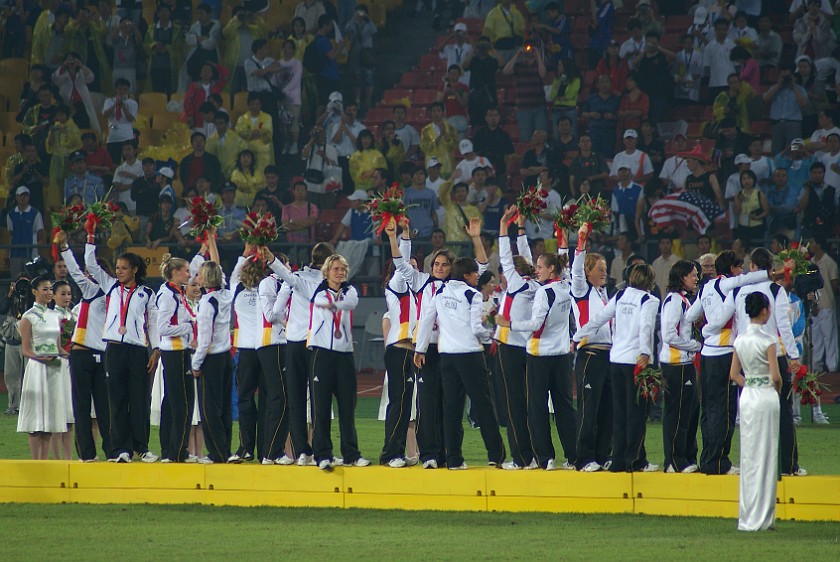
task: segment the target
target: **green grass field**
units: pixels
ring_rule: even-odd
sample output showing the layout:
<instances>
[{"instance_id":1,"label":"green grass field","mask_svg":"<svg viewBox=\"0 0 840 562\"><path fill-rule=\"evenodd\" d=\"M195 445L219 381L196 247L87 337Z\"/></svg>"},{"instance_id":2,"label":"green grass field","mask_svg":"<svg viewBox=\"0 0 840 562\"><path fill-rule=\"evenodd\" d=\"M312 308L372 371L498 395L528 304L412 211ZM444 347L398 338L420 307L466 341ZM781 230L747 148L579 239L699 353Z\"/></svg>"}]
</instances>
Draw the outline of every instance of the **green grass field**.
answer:
<instances>
[{"instance_id":1,"label":"green grass field","mask_svg":"<svg viewBox=\"0 0 840 562\"><path fill-rule=\"evenodd\" d=\"M351 510L135 505L127 506L19 504L0 507L0 528L3 534L2 559L15 560L98 560L141 553L169 560L183 560L198 557L209 560L275 558L282 556L336 556L364 560L524 560L542 556L567 560L643 560L684 557L702 560L821 560L840 559L840 526L835 523L778 522L776 532L753 534L737 533L735 519L685 518L620 515L464 513ZM812 426L807 410L804 424L797 429L801 464L813 474L839 474L838 425ZM375 420L379 399L361 398L357 410L360 445L367 458L377 459L383 436L383 423ZM15 418L0 416L0 458L26 459L28 455L25 435L15 433ZM478 430L466 429L464 452L469 464L481 467L486 461ZM658 463L662 460L661 424L649 423L646 443L650 461ZM829 417L840 421L840 405L823 407ZM157 433L153 428L152 449L157 449ZM732 456L737 460L737 432Z\"/></svg>"}]
</instances>

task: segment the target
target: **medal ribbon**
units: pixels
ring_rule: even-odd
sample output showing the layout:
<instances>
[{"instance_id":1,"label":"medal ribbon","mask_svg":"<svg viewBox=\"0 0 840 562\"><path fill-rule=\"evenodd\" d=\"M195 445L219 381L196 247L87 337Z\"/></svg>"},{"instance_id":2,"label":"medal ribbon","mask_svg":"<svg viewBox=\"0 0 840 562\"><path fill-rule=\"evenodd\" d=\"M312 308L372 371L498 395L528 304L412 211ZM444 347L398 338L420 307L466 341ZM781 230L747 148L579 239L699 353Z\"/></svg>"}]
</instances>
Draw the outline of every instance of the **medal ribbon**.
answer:
<instances>
[{"instance_id":1,"label":"medal ribbon","mask_svg":"<svg viewBox=\"0 0 840 562\"><path fill-rule=\"evenodd\" d=\"M341 337L341 322L343 311L336 309L336 311L332 312L334 319L334 332L336 335L336 337ZM333 305L333 298L329 288L325 291L327 299L330 305ZM339 300L340 292L336 296L336 300Z\"/></svg>"},{"instance_id":2,"label":"medal ribbon","mask_svg":"<svg viewBox=\"0 0 840 562\"><path fill-rule=\"evenodd\" d=\"M127 297L124 299L125 289L125 285L121 283L120 290L120 326L123 330L123 334L125 333L127 314L131 297L137 288L137 283L129 289Z\"/></svg>"}]
</instances>

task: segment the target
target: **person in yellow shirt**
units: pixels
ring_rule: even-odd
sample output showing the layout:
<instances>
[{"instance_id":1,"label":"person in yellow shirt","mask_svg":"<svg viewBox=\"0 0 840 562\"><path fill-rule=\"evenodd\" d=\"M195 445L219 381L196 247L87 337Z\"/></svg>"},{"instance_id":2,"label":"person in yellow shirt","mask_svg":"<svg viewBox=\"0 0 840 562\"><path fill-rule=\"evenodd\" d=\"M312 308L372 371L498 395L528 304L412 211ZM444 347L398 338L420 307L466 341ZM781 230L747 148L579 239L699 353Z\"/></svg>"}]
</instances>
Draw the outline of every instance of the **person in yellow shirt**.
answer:
<instances>
[{"instance_id":1,"label":"person in yellow shirt","mask_svg":"<svg viewBox=\"0 0 840 562\"><path fill-rule=\"evenodd\" d=\"M254 154L250 149L246 149L239 153L236 164L230 179L237 187L234 203L237 207L248 208L252 206L257 192L265 187L265 178L263 173L260 168L256 166Z\"/></svg>"},{"instance_id":2,"label":"person in yellow shirt","mask_svg":"<svg viewBox=\"0 0 840 562\"><path fill-rule=\"evenodd\" d=\"M248 148L248 144L235 132L230 129L230 117L227 112L217 111L214 116L213 122L216 130L206 141L206 151L217 157L220 163L222 173L225 178L230 178L234 170L239 154Z\"/></svg>"},{"instance_id":3,"label":"person in yellow shirt","mask_svg":"<svg viewBox=\"0 0 840 562\"><path fill-rule=\"evenodd\" d=\"M378 168L387 168L388 164L383 154L374 145L374 136L370 130L364 129L359 134L356 141L357 151L350 156L349 163L350 174L356 189L367 191L373 188L373 172Z\"/></svg>"},{"instance_id":4,"label":"person in yellow shirt","mask_svg":"<svg viewBox=\"0 0 840 562\"><path fill-rule=\"evenodd\" d=\"M512 0L500 0L496 6L489 11L485 19L482 35L486 36L491 40L496 51L505 61L509 60L517 48L521 45L525 30L525 19L519 10L512 4Z\"/></svg>"},{"instance_id":5,"label":"person in yellow shirt","mask_svg":"<svg viewBox=\"0 0 840 562\"><path fill-rule=\"evenodd\" d=\"M54 119L47 137L46 144L47 153L52 156L50 166L49 187L47 191L45 200L46 210L61 207L64 190L64 182L68 174L66 161L68 156L73 152L81 149L83 145L79 128L70 117L70 109L65 105L58 105L55 110Z\"/></svg>"},{"instance_id":6,"label":"person in yellow shirt","mask_svg":"<svg viewBox=\"0 0 840 562\"><path fill-rule=\"evenodd\" d=\"M247 82L244 70L244 63L251 55L250 49L241 49L244 34L249 35L248 46L258 39L268 38L269 28L265 20L261 17L245 10L243 6L237 6L233 11L233 15L222 30L225 46L223 60L224 66L233 72L233 77L224 88L226 92L240 91L246 88Z\"/></svg>"},{"instance_id":7,"label":"person in yellow shirt","mask_svg":"<svg viewBox=\"0 0 840 562\"><path fill-rule=\"evenodd\" d=\"M467 242L471 239L464 228L470 225L470 219L482 219L481 213L477 207L466 202L469 188L467 183L457 181L458 177L441 184L438 194L439 201L445 212L443 227L447 242Z\"/></svg>"},{"instance_id":8,"label":"person in yellow shirt","mask_svg":"<svg viewBox=\"0 0 840 562\"><path fill-rule=\"evenodd\" d=\"M239 117L235 129L241 138L247 142L249 147L256 156L256 163L259 168L274 164L273 126L271 116L262 111L262 104L258 93L252 91L248 96L248 104L249 112Z\"/></svg>"},{"instance_id":9,"label":"person in yellow shirt","mask_svg":"<svg viewBox=\"0 0 840 562\"><path fill-rule=\"evenodd\" d=\"M453 126L446 121L444 111L444 103L435 101L430 107L432 122L424 127L421 132L420 146L425 158L426 165L434 157L442 165L441 174L445 177L449 177L454 168L454 152L459 140L457 132Z\"/></svg>"},{"instance_id":10,"label":"person in yellow shirt","mask_svg":"<svg viewBox=\"0 0 840 562\"><path fill-rule=\"evenodd\" d=\"M0 199L5 200L9 193L12 183L11 178L13 177L15 167L25 160L23 153L24 146L32 142L31 138L27 135L22 133L15 135L14 140L15 153L9 156L4 164L0 177Z\"/></svg>"}]
</instances>

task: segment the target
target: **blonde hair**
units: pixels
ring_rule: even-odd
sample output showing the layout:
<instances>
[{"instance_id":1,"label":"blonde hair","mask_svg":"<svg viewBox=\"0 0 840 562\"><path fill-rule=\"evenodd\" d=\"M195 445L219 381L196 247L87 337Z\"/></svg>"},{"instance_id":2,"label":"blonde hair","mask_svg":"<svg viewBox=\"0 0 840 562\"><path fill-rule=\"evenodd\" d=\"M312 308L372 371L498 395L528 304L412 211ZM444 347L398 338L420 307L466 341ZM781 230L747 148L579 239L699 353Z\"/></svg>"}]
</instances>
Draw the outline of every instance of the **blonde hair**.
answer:
<instances>
[{"instance_id":1,"label":"blonde hair","mask_svg":"<svg viewBox=\"0 0 840 562\"><path fill-rule=\"evenodd\" d=\"M162 256L160 270L161 276L167 281L171 280L172 274L176 271L189 266L189 262L183 258L173 257L170 253L166 253Z\"/></svg>"},{"instance_id":2,"label":"blonde hair","mask_svg":"<svg viewBox=\"0 0 840 562\"><path fill-rule=\"evenodd\" d=\"M246 289L251 289L257 287L262 280L266 277L265 268L265 262L261 259L252 259L248 257L241 271L240 281Z\"/></svg>"},{"instance_id":3,"label":"blonde hair","mask_svg":"<svg viewBox=\"0 0 840 562\"><path fill-rule=\"evenodd\" d=\"M628 286L645 291L649 291L653 289L655 278L655 273L651 266L647 264L638 264L630 266L628 277Z\"/></svg>"},{"instance_id":4,"label":"blonde hair","mask_svg":"<svg viewBox=\"0 0 840 562\"><path fill-rule=\"evenodd\" d=\"M349 271L350 266L348 262L345 257L339 254L334 254L328 257L327 257L321 269L322 275L326 280L329 270L334 262L338 261L340 263Z\"/></svg>"},{"instance_id":5,"label":"blonde hair","mask_svg":"<svg viewBox=\"0 0 840 562\"><path fill-rule=\"evenodd\" d=\"M587 253L584 263L584 268L586 272L591 272L598 262L604 260L602 261L606 262L606 260L602 254L592 252L594 253Z\"/></svg>"},{"instance_id":6,"label":"blonde hair","mask_svg":"<svg viewBox=\"0 0 840 562\"><path fill-rule=\"evenodd\" d=\"M202 286L205 288L221 288L223 283L223 274L220 266L215 261L205 261L201 266L199 271L202 278Z\"/></svg>"}]
</instances>

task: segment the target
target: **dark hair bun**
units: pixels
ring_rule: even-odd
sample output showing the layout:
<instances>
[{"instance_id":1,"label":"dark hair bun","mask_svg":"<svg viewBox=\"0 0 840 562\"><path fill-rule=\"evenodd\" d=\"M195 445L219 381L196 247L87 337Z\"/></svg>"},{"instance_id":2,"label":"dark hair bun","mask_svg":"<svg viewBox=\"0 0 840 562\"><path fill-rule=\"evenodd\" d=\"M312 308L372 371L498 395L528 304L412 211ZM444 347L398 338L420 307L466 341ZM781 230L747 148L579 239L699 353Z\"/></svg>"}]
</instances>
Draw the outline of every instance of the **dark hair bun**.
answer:
<instances>
[{"instance_id":1,"label":"dark hair bun","mask_svg":"<svg viewBox=\"0 0 840 562\"><path fill-rule=\"evenodd\" d=\"M769 307L769 298L763 293L758 291L748 294L745 300L745 308L748 315L751 319L756 318L760 315L763 310Z\"/></svg>"}]
</instances>

